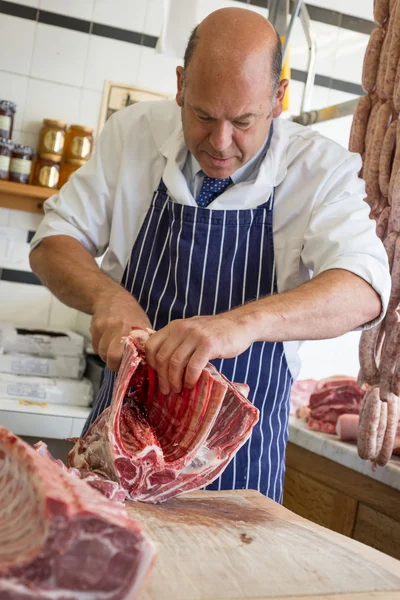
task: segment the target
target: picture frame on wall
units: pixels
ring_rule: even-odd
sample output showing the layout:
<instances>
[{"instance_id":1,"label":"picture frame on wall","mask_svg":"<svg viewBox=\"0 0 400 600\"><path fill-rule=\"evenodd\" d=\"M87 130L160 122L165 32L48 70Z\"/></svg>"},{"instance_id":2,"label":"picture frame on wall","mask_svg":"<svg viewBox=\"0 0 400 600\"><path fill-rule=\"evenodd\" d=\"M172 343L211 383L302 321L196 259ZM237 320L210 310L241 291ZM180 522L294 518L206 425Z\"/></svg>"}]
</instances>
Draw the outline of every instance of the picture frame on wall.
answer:
<instances>
[{"instance_id":1,"label":"picture frame on wall","mask_svg":"<svg viewBox=\"0 0 400 600\"><path fill-rule=\"evenodd\" d=\"M172 99L171 95L166 94L127 84L118 83L110 81L106 81L104 87L97 134L99 135L105 123L112 114L121 109L141 101L161 100Z\"/></svg>"}]
</instances>

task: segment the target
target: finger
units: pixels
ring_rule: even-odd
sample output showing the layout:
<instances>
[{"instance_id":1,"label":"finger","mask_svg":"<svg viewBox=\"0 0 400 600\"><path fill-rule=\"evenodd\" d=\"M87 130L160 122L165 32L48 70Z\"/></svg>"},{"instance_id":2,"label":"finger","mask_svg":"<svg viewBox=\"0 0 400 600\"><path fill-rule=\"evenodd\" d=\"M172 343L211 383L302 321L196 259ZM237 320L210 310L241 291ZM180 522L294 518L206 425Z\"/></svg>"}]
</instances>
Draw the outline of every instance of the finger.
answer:
<instances>
[{"instance_id":1,"label":"finger","mask_svg":"<svg viewBox=\"0 0 400 600\"><path fill-rule=\"evenodd\" d=\"M120 335L113 337L108 345L106 356L106 362L108 367L113 371L118 371L122 360L124 345L122 338Z\"/></svg>"},{"instance_id":2,"label":"finger","mask_svg":"<svg viewBox=\"0 0 400 600\"><path fill-rule=\"evenodd\" d=\"M187 365L184 380L184 387L193 388L196 384L200 377L202 371L210 360L210 354L208 348L198 348L193 354L190 359Z\"/></svg>"},{"instance_id":3,"label":"finger","mask_svg":"<svg viewBox=\"0 0 400 600\"><path fill-rule=\"evenodd\" d=\"M92 341L92 346L95 353L99 354L99 345L101 337L101 332L99 328L97 327L97 323L94 319L94 317L93 316L90 322L90 328L89 330L91 335Z\"/></svg>"},{"instance_id":4,"label":"finger","mask_svg":"<svg viewBox=\"0 0 400 600\"><path fill-rule=\"evenodd\" d=\"M168 378L170 386L175 393L180 393L183 386L184 372L195 350L195 346L193 342L193 339L187 338L175 351L170 358L168 368Z\"/></svg>"},{"instance_id":5,"label":"finger","mask_svg":"<svg viewBox=\"0 0 400 600\"><path fill-rule=\"evenodd\" d=\"M155 370L156 370L156 356L159 350L164 343L168 336L167 326L163 328L150 336L149 337L145 345L146 361L149 366Z\"/></svg>"}]
</instances>

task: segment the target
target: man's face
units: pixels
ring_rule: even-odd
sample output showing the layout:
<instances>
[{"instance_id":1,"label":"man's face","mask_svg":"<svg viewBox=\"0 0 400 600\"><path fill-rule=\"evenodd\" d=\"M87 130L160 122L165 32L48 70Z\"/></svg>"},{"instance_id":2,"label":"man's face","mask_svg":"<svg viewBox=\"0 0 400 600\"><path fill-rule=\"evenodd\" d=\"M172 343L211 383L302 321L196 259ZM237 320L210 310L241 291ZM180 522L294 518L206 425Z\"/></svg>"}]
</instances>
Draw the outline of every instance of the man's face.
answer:
<instances>
[{"instance_id":1,"label":"man's face","mask_svg":"<svg viewBox=\"0 0 400 600\"><path fill-rule=\"evenodd\" d=\"M271 87L268 82L262 83L248 77L219 77L214 73L211 77L208 72L202 74L200 69L191 69L189 64L187 79L185 83L182 67L177 68L178 85L177 102L182 109L182 124L185 141L189 150L197 160L205 174L214 178L227 178L254 157L265 142L273 117L279 116L282 110L282 102L287 83L283 81L279 89L276 101L272 104Z\"/></svg>"}]
</instances>

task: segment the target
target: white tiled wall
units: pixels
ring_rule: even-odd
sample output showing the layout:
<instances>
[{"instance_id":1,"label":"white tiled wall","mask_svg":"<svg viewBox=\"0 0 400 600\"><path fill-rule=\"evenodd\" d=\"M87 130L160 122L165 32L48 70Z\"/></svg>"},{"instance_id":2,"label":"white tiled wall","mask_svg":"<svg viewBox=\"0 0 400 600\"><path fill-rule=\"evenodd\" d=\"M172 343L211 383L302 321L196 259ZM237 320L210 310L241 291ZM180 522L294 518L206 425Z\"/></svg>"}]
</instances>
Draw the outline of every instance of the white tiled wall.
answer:
<instances>
[{"instance_id":1,"label":"white tiled wall","mask_svg":"<svg viewBox=\"0 0 400 600\"><path fill-rule=\"evenodd\" d=\"M43 118L53 118L97 127L104 82L110 80L138 85L159 91L173 94L175 90L175 67L181 60L157 54L154 50L125 42L74 31L11 16L0 14L0 97L14 101L18 104L14 137L16 141L36 146L38 131ZM158 36L162 28L163 0L43 0L17 0L20 4L103 24ZM75 326L82 331L87 330L88 318L62 305L44 287L0 282L0 319L9 318L21 323L71 327ZM362 62L368 40L367 36L313 21L312 26L318 44L317 74L360 84ZM323 374L326 364L320 366L317 359L321 354L321 344L326 344L325 348L333 363L329 371L342 370L343 357L349 360L349 369L355 371L354 361L357 333L341 341L314 343L303 347L302 354L305 360L302 374L309 377L310 369ZM373 0L313 0L312 4L372 20ZM0 208L0 227L9 227L18 230L36 230L40 216ZM0 228L0 268L28 269L28 245L14 240L14 251L9 259L4 258L6 244ZM300 23L296 22L291 45L291 66L305 71L307 62L307 45ZM324 134L347 146L351 117L315 126ZM351 99L352 95L326 88L314 86L312 109ZM299 113L303 86L301 82L291 81L289 114ZM211 12L216 6L212 0L207 0Z\"/></svg>"}]
</instances>

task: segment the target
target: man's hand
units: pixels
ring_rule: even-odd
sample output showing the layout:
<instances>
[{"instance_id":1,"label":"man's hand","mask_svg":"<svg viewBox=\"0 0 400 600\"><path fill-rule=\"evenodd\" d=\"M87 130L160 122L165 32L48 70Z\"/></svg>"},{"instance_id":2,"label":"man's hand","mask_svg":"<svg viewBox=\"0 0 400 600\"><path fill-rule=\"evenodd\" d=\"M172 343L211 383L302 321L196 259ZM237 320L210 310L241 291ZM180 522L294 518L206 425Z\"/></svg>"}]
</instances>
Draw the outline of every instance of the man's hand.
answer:
<instances>
[{"instance_id":1,"label":"man's hand","mask_svg":"<svg viewBox=\"0 0 400 600\"><path fill-rule=\"evenodd\" d=\"M146 358L149 365L157 371L161 392L167 394L171 391L179 393L183 386L191 388L197 383L203 369L210 360L217 358L233 358L245 351L254 340L254 336L245 323L238 317L238 313L231 312L213 316L203 316L173 321L150 337L146 345Z\"/></svg>"},{"instance_id":2,"label":"man's hand","mask_svg":"<svg viewBox=\"0 0 400 600\"><path fill-rule=\"evenodd\" d=\"M137 327L144 328L151 327L148 317L134 297L121 288L117 291L113 288L110 293L102 294L95 303L95 310L91 320L90 331L92 338L92 343L94 351L100 356L111 370L118 371L121 362L123 351L123 345L121 341L123 337L127 336L133 327Z\"/></svg>"}]
</instances>

